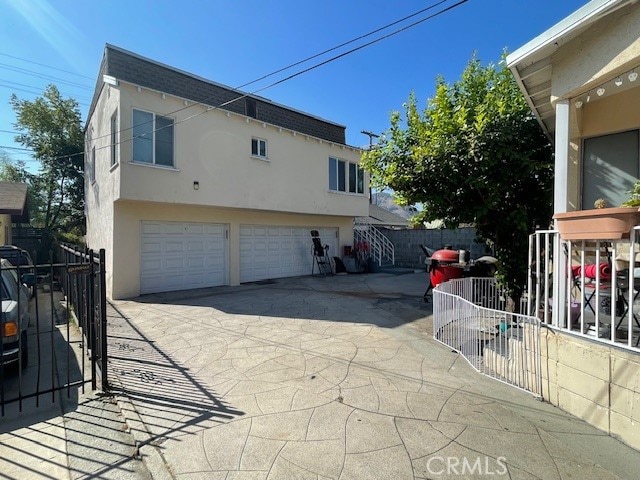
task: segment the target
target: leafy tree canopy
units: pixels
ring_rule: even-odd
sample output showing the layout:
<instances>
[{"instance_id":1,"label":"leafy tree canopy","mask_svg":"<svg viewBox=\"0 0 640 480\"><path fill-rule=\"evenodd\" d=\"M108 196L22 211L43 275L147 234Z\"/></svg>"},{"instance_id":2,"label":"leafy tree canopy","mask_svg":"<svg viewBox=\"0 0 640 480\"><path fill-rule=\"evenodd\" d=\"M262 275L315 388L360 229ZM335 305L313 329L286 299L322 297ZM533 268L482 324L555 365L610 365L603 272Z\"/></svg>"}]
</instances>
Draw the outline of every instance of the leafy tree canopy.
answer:
<instances>
[{"instance_id":1,"label":"leafy tree canopy","mask_svg":"<svg viewBox=\"0 0 640 480\"><path fill-rule=\"evenodd\" d=\"M454 228L463 223L475 223L479 239L492 245L500 262L500 275L514 297L519 297L526 282L528 235L538 226L549 225L552 209L553 162L551 145L538 124L505 63L483 66L475 57L470 60L460 79L448 85L443 78L437 78L435 94L421 113L413 93L404 107L404 116L399 112L391 113L391 128L375 148L363 153L363 165L371 173L374 185L390 187L404 204L423 204L422 221L443 220L446 226Z\"/></svg>"},{"instance_id":2,"label":"leafy tree canopy","mask_svg":"<svg viewBox=\"0 0 640 480\"><path fill-rule=\"evenodd\" d=\"M48 85L42 96L32 101L19 99L15 94L11 96L10 102L16 114L16 121L14 125L20 133L16 137L17 142L34 151L34 156L40 163L39 175L31 177L31 185L41 198L41 202L36 202L37 212L33 212L43 226L53 232L84 233L84 211L83 207L84 191L83 166L84 160L84 138L79 107L77 101L71 98L63 99L55 85Z\"/></svg>"}]
</instances>

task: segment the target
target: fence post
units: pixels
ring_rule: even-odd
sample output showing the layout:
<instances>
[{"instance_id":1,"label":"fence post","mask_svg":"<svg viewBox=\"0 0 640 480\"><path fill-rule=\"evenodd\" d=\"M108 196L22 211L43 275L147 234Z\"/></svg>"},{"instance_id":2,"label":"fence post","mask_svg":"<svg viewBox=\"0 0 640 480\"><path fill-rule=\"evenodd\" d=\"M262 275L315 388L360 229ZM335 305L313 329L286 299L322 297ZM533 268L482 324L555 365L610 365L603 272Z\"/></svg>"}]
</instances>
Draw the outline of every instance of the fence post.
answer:
<instances>
[{"instance_id":1,"label":"fence post","mask_svg":"<svg viewBox=\"0 0 640 480\"><path fill-rule=\"evenodd\" d=\"M91 326L90 335L91 363L92 391L97 389L96 375L97 345L97 337L98 333L96 327L95 297L94 283L95 281L95 274L93 258L93 250L87 249L85 251L85 255L87 255L90 266L90 271L88 285L87 314L87 321Z\"/></svg>"},{"instance_id":2,"label":"fence post","mask_svg":"<svg viewBox=\"0 0 640 480\"><path fill-rule=\"evenodd\" d=\"M107 361L108 357L107 352L107 313L106 290L106 254L105 249L100 249L99 254L99 274L100 302L100 326L101 348L101 361L102 383L102 390L106 391L108 388Z\"/></svg>"}]
</instances>

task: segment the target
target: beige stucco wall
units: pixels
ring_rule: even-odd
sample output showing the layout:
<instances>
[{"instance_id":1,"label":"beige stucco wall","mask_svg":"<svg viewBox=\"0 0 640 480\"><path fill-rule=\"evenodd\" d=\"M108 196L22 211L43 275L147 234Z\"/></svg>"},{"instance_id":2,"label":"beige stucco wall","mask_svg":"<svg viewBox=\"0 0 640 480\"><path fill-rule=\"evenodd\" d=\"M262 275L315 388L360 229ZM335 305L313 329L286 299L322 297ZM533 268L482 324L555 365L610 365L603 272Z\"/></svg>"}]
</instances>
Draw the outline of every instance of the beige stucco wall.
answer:
<instances>
[{"instance_id":1,"label":"beige stucco wall","mask_svg":"<svg viewBox=\"0 0 640 480\"><path fill-rule=\"evenodd\" d=\"M558 99L566 99L585 92L601 83L636 67L640 56L640 9L636 3L625 7L604 18L570 41L559 47L552 58L552 75L551 96L552 102Z\"/></svg>"},{"instance_id":2,"label":"beige stucco wall","mask_svg":"<svg viewBox=\"0 0 640 480\"><path fill-rule=\"evenodd\" d=\"M92 117L87 125L86 141L91 136L91 142L85 141L87 150L85 157L85 172L87 171L87 164L92 147L96 148L95 175L95 182L91 182L89 178L85 173L85 209L87 227L86 242L89 247L95 250L104 248L106 252L106 270L107 284L111 286L113 273L113 200L119 196L119 161L115 166L111 167L111 152L110 121L112 116L119 108L119 90L108 85L104 85ZM118 145L118 154L120 149Z\"/></svg>"},{"instance_id":3,"label":"beige stucco wall","mask_svg":"<svg viewBox=\"0 0 640 480\"><path fill-rule=\"evenodd\" d=\"M238 285L240 277L240 246L239 241L240 225L265 225L319 227L337 227L339 231L338 245L341 252L344 245L353 245L353 226L352 217L292 214L239 209L160 204L142 202L120 201L115 204L115 214L114 251L117 252L113 266L113 281L108 284L109 296L114 299L138 296L140 291L141 220L215 223L229 225L229 285Z\"/></svg>"},{"instance_id":4,"label":"beige stucco wall","mask_svg":"<svg viewBox=\"0 0 640 480\"><path fill-rule=\"evenodd\" d=\"M542 387L544 399L568 412L581 418L600 429L620 439L636 449L640 449L640 356L636 353L586 340L560 332L542 328L541 338L542 366Z\"/></svg>"},{"instance_id":5,"label":"beige stucco wall","mask_svg":"<svg viewBox=\"0 0 640 480\"><path fill-rule=\"evenodd\" d=\"M640 128L640 85L585 104L579 109L571 104L570 127L570 139L568 189L569 203L573 210L581 209L580 197L582 193L580 189L582 174L581 160L582 156L582 140L586 138L622 132Z\"/></svg>"},{"instance_id":6,"label":"beige stucco wall","mask_svg":"<svg viewBox=\"0 0 640 480\"><path fill-rule=\"evenodd\" d=\"M355 195L328 191L328 160L329 156L359 163L360 151L355 148L334 144L220 110L207 111L202 105L186 109L183 99L121 83L117 86L104 85L87 129L93 139L87 149L90 155L92 145L96 148L95 183L85 177L87 225L87 244L94 249L105 248L107 256L107 290L111 299L138 296L140 289L140 221L145 220L219 223L229 225L229 284L239 284L239 232L241 224L253 224L316 227L339 227L339 247L353 244L353 216L368 216L368 178L365 184L365 194ZM165 168L131 163L131 137L132 111L133 107L163 115L185 109L172 115L176 123L174 137L175 168ZM119 124L118 164L111 167L110 148L110 118L117 109ZM251 156L251 137L265 139L268 143L268 162ZM194 181L199 182L199 190L194 190Z\"/></svg>"},{"instance_id":7,"label":"beige stucco wall","mask_svg":"<svg viewBox=\"0 0 640 480\"><path fill-rule=\"evenodd\" d=\"M582 177L581 157L582 138L619 132L640 127L640 104L639 86L611 95L608 91L606 96L600 99L595 93L595 89L604 83L626 73L640 65L640 8L635 4L621 9L604 18L570 41L560 46L552 57L551 102L555 104L559 99L571 99L570 128L570 142L567 193L570 210L582 209L581 194L581 183ZM591 92L592 101L577 109L574 103L576 96L585 94ZM628 83L624 77L626 89Z\"/></svg>"},{"instance_id":8,"label":"beige stucco wall","mask_svg":"<svg viewBox=\"0 0 640 480\"><path fill-rule=\"evenodd\" d=\"M119 174L121 185L119 199L215 206L312 214L364 216L368 214L367 183L364 196L328 192L328 158L332 156L353 162L359 162L360 150L335 144L299 134L242 116L215 109L208 111L201 105L186 108L182 99L143 89L139 93L134 86L123 83L120 87L122 129L131 127L133 107L165 115L183 108L172 116L175 121L175 169L158 168L131 163L131 142L122 143L122 161ZM251 137L268 140L268 162L251 156ZM132 130L126 130L122 136L130 138ZM193 181L199 181L199 191L193 188Z\"/></svg>"}]
</instances>

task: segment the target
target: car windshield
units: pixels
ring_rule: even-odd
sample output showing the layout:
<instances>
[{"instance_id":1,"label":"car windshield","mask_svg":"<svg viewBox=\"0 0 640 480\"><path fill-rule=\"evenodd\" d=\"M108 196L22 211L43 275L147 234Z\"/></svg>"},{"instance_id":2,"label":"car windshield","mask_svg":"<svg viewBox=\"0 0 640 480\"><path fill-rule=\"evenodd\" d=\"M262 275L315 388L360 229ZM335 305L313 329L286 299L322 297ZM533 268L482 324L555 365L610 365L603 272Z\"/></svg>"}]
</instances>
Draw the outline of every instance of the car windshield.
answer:
<instances>
[{"instance_id":1,"label":"car windshield","mask_svg":"<svg viewBox=\"0 0 640 480\"><path fill-rule=\"evenodd\" d=\"M15 274L16 273L10 270L4 269L1 271L2 287L1 291L2 299L3 300L11 299L15 301L18 297L18 283L16 277L14 277Z\"/></svg>"}]
</instances>

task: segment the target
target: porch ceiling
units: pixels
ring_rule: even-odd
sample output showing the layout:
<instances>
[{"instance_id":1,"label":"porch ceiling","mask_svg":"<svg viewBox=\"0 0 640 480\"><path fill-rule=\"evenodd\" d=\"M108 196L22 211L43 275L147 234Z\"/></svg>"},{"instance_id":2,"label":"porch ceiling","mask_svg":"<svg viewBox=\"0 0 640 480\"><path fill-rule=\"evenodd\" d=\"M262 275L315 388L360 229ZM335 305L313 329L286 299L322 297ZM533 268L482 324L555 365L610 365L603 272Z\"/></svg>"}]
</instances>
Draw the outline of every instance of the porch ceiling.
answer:
<instances>
[{"instance_id":1,"label":"porch ceiling","mask_svg":"<svg viewBox=\"0 0 640 480\"><path fill-rule=\"evenodd\" d=\"M553 54L562 46L583 32L599 19L636 0L592 0L569 16L526 44L507 56L507 63L539 123L549 138L553 143L555 131L555 110L550 98L553 63Z\"/></svg>"}]
</instances>

